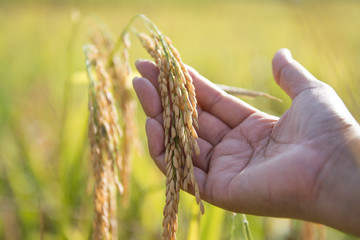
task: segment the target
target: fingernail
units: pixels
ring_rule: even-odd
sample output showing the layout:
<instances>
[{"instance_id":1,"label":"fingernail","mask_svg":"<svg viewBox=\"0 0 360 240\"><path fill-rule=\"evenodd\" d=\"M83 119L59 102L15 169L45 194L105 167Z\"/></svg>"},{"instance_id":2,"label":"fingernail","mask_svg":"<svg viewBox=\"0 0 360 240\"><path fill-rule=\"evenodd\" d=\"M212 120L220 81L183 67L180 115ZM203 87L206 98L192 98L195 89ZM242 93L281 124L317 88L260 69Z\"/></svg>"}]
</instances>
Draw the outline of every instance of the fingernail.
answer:
<instances>
[{"instance_id":1,"label":"fingernail","mask_svg":"<svg viewBox=\"0 0 360 240\"><path fill-rule=\"evenodd\" d=\"M292 55L289 49L285 48L283 48L282 51L285 57L289 59L292 59Z\"/></svg>"},{"instance_id":2,"label":"fingernail","mask_svg":"<svg viewBox=\"0 0 360 240\"><path fill-rule=\"evenodd\" d=\"M138 59L135 61L135 65L137 68L137 65L144 61L144 59Z\"/></svg>"},{"instance_id":3,"label":"fingernail","mask_svg":"<svg viewBox=\"0 0 360 240\"><path fill-rule=\"evenodd\" d=\"M138 80L139 79L141 78L136 76L132 79L132 83L134 86L134 82Z\"/></svg>"}]
</instances>

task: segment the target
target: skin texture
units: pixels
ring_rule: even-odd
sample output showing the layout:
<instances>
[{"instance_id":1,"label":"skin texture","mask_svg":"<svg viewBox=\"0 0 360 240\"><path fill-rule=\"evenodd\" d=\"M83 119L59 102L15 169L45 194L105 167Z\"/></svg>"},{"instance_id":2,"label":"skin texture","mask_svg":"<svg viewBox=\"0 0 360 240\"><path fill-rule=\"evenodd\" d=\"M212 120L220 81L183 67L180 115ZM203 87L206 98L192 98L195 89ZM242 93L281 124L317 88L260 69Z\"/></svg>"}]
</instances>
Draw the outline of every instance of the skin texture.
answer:
<instances>
[{"instance_id":1,"label":"skin texture","mask_svg":"<svg viewBox=\"0 0 360 240\"><path fill-rule=\"evenodd\" d=\"M194 158L195 174L199 186L202 199L212 204L231 211L266 216L285 217L301 219L322 223L349 233L360 236L360 191L358 186L360 182L360 127L332 88L314 77L293 58L287 49L280 49L275 55L273 61L273 71L275 80L292 99L292 106L279 118L260 111L240 100L223 92L189 66L196 90L199 114L199 129L197 129L201 154ZM164 172L164 134L162 126L162 108L159 96L157 79L158 71L155 65L150 61L138 60L135 65L143 77L133 79L133 85L147 117L146 129L150 154L159 169Z\"/></svg>"}]
</instances>

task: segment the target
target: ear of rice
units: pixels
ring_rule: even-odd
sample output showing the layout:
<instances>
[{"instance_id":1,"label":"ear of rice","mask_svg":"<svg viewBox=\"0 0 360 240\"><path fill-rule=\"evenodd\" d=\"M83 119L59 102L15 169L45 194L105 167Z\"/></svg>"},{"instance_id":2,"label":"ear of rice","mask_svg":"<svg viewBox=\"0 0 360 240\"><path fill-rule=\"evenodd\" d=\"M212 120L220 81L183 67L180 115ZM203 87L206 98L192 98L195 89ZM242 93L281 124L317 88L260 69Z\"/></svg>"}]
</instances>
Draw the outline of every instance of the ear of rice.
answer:
<instances>
[{"instance_id":1,"label":"ear of rice","mask_svg":"<svg viewBox=\"0 0 360 240\"><path fill-rule=\"evenodd\" d=\"M94 197L94 210L95 214L93 228L93 239L110 239L117 236L117 232L116 211L117 207L116 202L116 182L121 190L122 188L116 176L113 165L118 161L118 146L122 132L118 124L118 113L115 107L115 103L111 91L112 88L110 78L105 69L104 63L98 55L98 49L93 46L86 49L87 57L88 74L91 83L89 90L89 136L91 151L91 160L93 167L93 174L95 178ZM94 69L95 73L93 73L92 68Z\"/></svg>"},{"instance_id":2,"label":"ear of rice","mask_svg":"<svg viewBox=\"0 0 360 240\"><path fill-rule=\"evenodd\" d=\"M143 46L147 50L154 60L159 70L159 75L158 79L160 95L163 108L163 113L165 140L166 183L166 203L164 208L163 231L163 239L176 239L177 221L177 217L180 187L186 190L190 187L194 189L194 193L202 213L204 212L197 183L195 179L192 157L195 150L199 154L199 148L197 144L197 135L193 123L197 124L197 115L195 89L192 83L191 77L182 61L178 52L173 46L168 38L166 40L163 36L153 32L151 36L141 33L138 36Z\"/></svg>"}]
</instances>

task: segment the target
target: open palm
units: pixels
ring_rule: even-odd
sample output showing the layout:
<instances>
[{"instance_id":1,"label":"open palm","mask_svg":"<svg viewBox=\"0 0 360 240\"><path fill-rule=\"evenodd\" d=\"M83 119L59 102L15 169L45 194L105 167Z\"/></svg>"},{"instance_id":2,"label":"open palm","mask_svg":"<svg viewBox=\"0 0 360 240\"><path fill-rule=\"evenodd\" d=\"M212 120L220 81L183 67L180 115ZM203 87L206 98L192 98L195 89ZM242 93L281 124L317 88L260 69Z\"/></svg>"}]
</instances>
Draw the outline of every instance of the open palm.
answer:
<instances>
[{"instance_id":1,"label":"open palm","mask_svg":"<svg viewBox=\"0 0 360 240\"><path fill-rule=\"evenodd\" d=\"M274 58L273 67L275 79L293 100L292 106L280 119L260 111L238 99L223 92L210 82L191 69L199 105L199 137L200 155L194 158L195 174L200 190L201 198L213 204L232 211L271 216L280 216L308 218L302 210L316 204L323 187L321 179L325 176L326 166L334 163L339 146L344 141L341 137L347 129L355 121L332 89L325 84L317 80L298 63L294 61L286 50L280 50ZM165 169L164 156L164 135L162 125L162 109L157 90L157 80L158 70L151 61L139 61L136 65L143 78L134 79L134 86L145 112L149 117L146 124L150 154L163 173Z\"/></svg>"}]
</instances>

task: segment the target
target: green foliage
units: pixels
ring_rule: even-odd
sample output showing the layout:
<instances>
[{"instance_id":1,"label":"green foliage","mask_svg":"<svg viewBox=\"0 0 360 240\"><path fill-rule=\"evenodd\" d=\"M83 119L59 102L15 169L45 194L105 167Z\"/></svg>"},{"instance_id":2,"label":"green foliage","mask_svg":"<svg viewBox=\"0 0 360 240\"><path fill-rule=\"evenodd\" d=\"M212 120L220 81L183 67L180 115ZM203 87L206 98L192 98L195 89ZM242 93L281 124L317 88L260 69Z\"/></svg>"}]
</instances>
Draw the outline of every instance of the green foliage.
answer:
<instances>
[{"instance_id":1,"label":"green foliage","mask_svg":"<svg viewBox=\"0 0 360 240\"><path fill-rule=\"evenodd\" d=\"M356 23L360 22L360 3L355 1L332 1L327 3L310 1L195 1L176 2L162 1L120 1L112 5L108 2L103 5L97 1L96 6L90 5L91 0L78 3L69 0L65 5L62 0L34 4L30 1L23 1L23 5L6 1L1 1L0 17L0 239L91 239L92 209L92 186L91 169L88 156L87 127L87 83L82 46L88 42L87 35L90 28L85 18L94 13L107 24L113 33L119 34L132 16L143 12L156 23L162 31L172 39L186 63L214 82L262 91L284 99L284 103L259 98L245 100L262 110L280 116L291 104L290 100L273 80L271 69L271 59L276 50L282 47L288 47L295 57L318 78L333 86L358 121L360 121L360 68L360 32ZM144 129L145 116L139 108L138 118L140 138L143 146L133 160L133 174L129 205L119 209L120 239L159 239L161 234L162 209L164 202L164 177L148 157ZM179 239L243 239L242 221L225 211L207 204L205 216L199 217L194 208L194 199L183 193L179 213ZM285 239L291 224L286 220L248 216L253 239ZM148 57L135 38L130 54L132 63L137 57ZM330 229L328 233L329 239L351 239L351 237ZM232 236L232 225L236 228Z\"/></svg>"}]
</instances>

